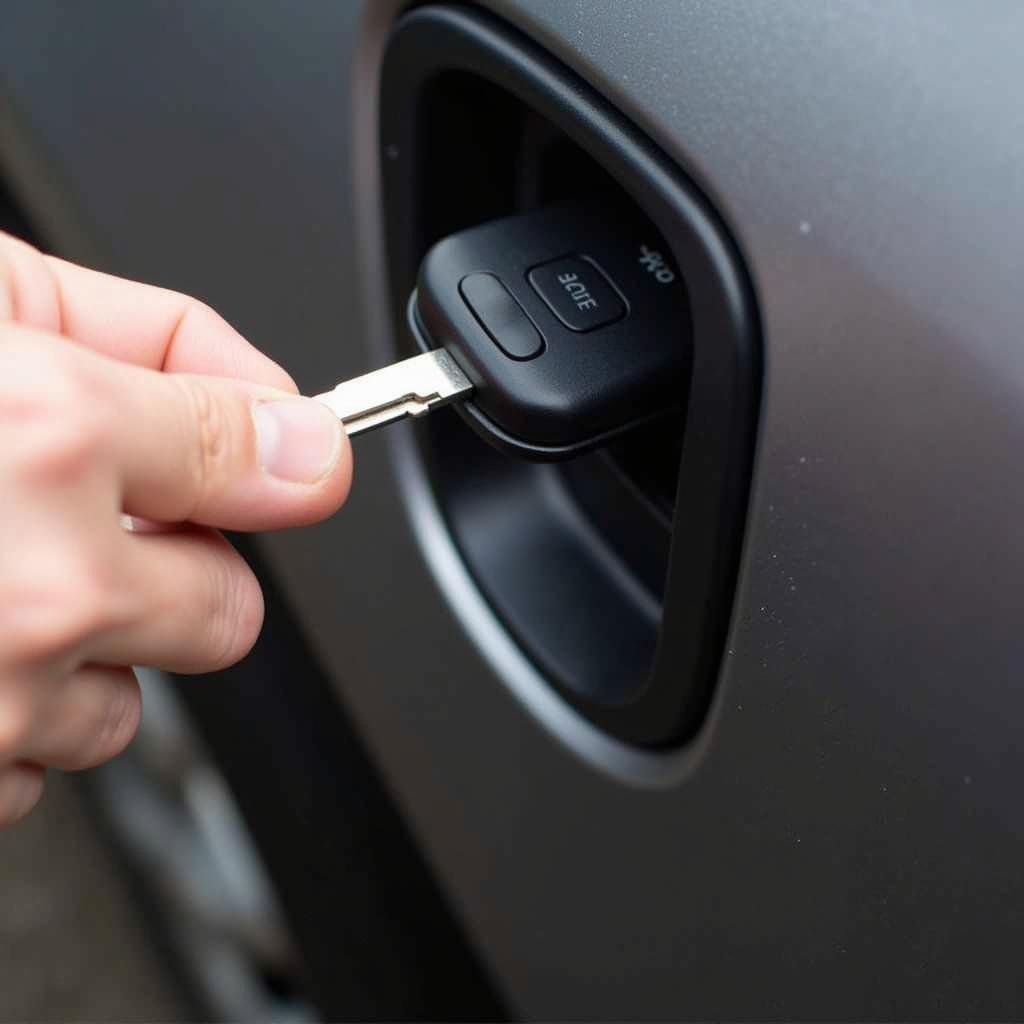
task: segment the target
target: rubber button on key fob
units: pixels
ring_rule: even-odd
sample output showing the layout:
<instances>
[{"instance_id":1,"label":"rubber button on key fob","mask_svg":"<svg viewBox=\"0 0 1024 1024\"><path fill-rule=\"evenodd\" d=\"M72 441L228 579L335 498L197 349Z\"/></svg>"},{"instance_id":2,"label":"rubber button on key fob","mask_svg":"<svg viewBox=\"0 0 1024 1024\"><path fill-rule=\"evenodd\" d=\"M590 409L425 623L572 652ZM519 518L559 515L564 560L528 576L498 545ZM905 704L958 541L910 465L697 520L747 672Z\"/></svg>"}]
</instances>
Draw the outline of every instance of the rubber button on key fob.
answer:
<instances>
[{"instance_id":1,"label":"rubber button on key fob","mask_svg":"<svg viewBox=\"0 0 1024 1024\"><path fill-rule=\"evenodd\" d=\"M544 341L536 327L498 277L487 272L475 272L463 278L459 286L460 293L478 321L498 347L507 355L516 360L527 360L542 352Z\"/></svg>"},{"instance_id":2,"label":"rubber button on key fob","mask_svg":"<svg viewBox=\"0 0 1024 1024\"><path fill-rule=\"evenodd\" d=\"M528 276L531 285L563 324L574 332L587 332L619 320L626 313L623 302L604 274L593 261L579 256L571 256L546 263L532 269Z\"/></svg>"}]
</instances>

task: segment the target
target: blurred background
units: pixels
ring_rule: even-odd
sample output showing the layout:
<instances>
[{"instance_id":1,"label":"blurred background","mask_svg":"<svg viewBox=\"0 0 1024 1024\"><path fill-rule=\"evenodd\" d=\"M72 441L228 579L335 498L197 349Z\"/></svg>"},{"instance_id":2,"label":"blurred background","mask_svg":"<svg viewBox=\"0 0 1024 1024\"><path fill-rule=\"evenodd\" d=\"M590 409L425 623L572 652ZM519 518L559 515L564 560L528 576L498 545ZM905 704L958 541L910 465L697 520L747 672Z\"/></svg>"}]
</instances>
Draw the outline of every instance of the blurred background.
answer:
<instances>
[{"instance_id":1,"label":"blurred background","mask_svg":"<svg viewBox=\"0 0 1024 1024\"><path fill-rule=\"evenodd\" d=\"M38 1021L100 1020L180 1020L192 1018L194 1009L155 943L142 906L128 876L97 829L94 810L83 798L80 786L64 776L52 775L42 806L21 824L0 834L0 871L3 911L0 915L0 1019Z\"/></svg>"}]
</instances>

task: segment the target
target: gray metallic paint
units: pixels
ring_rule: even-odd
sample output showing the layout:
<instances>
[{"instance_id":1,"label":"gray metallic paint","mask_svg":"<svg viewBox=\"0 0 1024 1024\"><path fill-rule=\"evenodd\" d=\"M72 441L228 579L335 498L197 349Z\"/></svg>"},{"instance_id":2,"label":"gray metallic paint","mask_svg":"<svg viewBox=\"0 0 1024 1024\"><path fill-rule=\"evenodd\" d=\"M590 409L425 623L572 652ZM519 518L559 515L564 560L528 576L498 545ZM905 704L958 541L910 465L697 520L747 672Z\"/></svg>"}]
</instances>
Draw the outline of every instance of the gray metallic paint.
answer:
<instances>
[{"instance_id":1,"label":"gray metallic paint","mask_svg":"<svg viewBox=\"0 0 1024 1024\"><path fill-rule=\"evenodd\" d=\"M360 440L354 498L330 524L266 538L265 547L461 915L514 1005L528 1017L1020 1017L1022 921L1022 634L1024 374L1021 334L1024 8L1007 3L591 3L503 0L493 6L576 68L672 153L717 203L747 257L765 324L766 376L756 475L736 609L712 721L682 770L652 788L596 767L541 724L522 698L531 672L501 638L444 544L421 550L437 519L412 475L399 487L411 426ZM104 20L77 6L37 0L6 11L0 62L23 131L11 168L52 160L75 210L51 223L56 239L116 270L201 293L315 391L389 357L375 176L375 69L394 3L198 3L190 7L115 3ZM24 177L22 187L45 223L47 191Z\"/></svg>"}]
</instances>

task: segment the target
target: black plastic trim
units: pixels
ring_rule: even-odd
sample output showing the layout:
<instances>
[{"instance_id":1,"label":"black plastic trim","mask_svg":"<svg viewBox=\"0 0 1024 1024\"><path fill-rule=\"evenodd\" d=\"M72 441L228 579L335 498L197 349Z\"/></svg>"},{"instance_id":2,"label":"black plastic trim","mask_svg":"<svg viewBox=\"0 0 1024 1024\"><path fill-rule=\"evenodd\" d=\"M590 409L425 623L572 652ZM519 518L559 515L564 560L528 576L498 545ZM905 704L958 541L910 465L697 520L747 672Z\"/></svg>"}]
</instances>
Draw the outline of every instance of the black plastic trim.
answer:
<instances>
[{"instance_id":1,"label":"black plastic trim","mask_svg":"<svg viewBox=\"0 0 1024 1024\"><path fill-rule=\"evenodd\" d=\"M422 181L416 171L423 166L430 143L418 130L419 102L428 83L442 72L465 71L495 84L553 123L600 164L660 229L687 284L693 324L693 359L663 619L650 678L633 699L616 707L588 699L552 680L569 702L610 733L646 747L674 744L694 732L704 717L722 653L731 607L746 512L759 406L762 367L758 321L752 291L737 248L707 200L676 163L575 74L513 28L476 9L438 6L417 9L398 22L385 54L381 100L382 163L392 305L395 325L401 325L420 259L430 245Z\"/></svg>"}]
</instances>

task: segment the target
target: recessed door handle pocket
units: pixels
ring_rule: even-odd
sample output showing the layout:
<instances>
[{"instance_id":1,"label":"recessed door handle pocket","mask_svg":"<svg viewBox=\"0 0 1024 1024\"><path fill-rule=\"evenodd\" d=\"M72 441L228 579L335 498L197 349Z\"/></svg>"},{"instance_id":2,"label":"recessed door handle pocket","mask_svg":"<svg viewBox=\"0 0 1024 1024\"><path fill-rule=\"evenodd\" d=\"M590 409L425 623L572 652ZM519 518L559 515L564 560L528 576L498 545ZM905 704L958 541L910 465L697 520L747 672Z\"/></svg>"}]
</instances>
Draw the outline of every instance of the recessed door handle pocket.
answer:
<instances>
[{"instance_id":1,"label":"recessed door handle pocket","mask_svg":"<svg viewBox=\"0 0 1024 1024\"><path fill-rule=\"evenodd\" d=\"M388 42L381 80L380 131L382 179L394 332L402 348L449 346L475 385L474 397L457 410L440 410L417 430L419 450L451 534L474 579L510 634L568 703L608 733L642 747L665 747L691 737L705 716L723 650L744 526L761 382L760 343L754 299L737 247L702 192L671 159L566 67L499 19L474 9L427 5L403 17ZM621 402L601 407L594 390L602 379ZM459 333L473 330L478 338L459 360ZM563 377L541 372L565 360Z\"/></svg>"}]
</instances>

